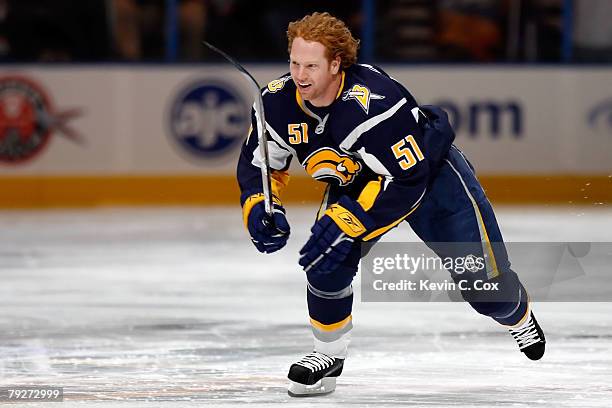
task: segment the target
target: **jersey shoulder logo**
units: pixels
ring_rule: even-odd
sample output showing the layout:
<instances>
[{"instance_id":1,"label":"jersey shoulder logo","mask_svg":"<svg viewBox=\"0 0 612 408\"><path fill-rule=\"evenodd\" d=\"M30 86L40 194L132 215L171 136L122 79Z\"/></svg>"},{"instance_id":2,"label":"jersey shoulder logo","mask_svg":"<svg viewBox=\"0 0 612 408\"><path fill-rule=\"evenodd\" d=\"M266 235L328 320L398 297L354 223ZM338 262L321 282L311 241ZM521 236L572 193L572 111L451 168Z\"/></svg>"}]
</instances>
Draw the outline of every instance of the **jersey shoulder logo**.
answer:
<instances>
[{"instance_id":1,"label":"jersey shoulder logo","mask_svg":"<svg viewBox=\"0 0 612 408\"><path fill-rule=\"evenodd\" d=\"M306 171L309 175L317 180L327 182L337 182L340 186L344 186L350 184L361 169L361 164L349 156L344 154L340 154L331 148L326 147L317 150L309 155L305 160L303 164Z\"/></svg>"},{"instance_id":2,"label":"jersey shoulder logo","mask_svg":"<svg viewBox=\"0 0 612 408\"><path fill-rule=\"evenodd\" d=\"M284 87L286 83L291 77L290 76L286 76L272 81L268 83L267 88L267 90L271 93L275 93L279 91Z\"/></svg>"},{"instance_id":3,"label":"jersey shoulder logo","mask_svg":"<svg viewBox=\"0 0 612 408\"><path fill-rule=\"evenodd\" d=\"M385 98L385 96L377 94L371 92L369 88L363 85L359 84L355 84L348 90L343 93L342 101L346 101L351 100L355 100L358 104L364 111L367 115L369 112L370 101L373 99L376 100L380 100Z\"/></svg>"}]
</instances>

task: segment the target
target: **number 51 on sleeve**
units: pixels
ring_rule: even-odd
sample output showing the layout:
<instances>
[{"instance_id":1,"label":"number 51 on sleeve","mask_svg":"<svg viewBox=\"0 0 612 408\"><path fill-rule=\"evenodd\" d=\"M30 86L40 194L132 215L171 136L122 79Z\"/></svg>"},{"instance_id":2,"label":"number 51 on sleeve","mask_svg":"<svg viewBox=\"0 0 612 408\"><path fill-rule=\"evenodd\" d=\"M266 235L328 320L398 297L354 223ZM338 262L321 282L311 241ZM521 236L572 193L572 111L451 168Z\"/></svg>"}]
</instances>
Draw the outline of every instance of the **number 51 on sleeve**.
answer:
<instances>
[{"instance_id":1,"label":"number 51 on sleeve","mask_svg":"<svg viewBox=\"0 0 612 408\"><path fill-rule=\"evenodd\" d=\"M392 146L392 150L395 156L398 160L398 163L403 170L407 170L414 166L418 161L422 161L424 158L424 156L412 135L408 135L403 139L396 143Z\"/></svg>"}]
</instances>

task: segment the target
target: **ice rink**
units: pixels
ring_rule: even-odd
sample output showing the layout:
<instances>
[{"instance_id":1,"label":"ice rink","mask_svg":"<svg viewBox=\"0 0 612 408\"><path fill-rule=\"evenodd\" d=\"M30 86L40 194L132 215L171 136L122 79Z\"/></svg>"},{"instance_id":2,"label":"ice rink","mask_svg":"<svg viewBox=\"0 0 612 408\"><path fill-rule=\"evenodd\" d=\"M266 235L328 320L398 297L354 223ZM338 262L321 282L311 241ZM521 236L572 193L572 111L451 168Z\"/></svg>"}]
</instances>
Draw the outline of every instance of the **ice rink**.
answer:
<instances>
[{"instance_id":1,"label":"ice rink","mask_svg":"<svg viewBox=\"0 0 612 408\"><path fill-rule=\"evenodd\" d=\"M184 407L250 404L254 406L459 407L611 407L612 395L612 303L535 303L534 310L547 335L547 353L540 362L528 361L519 351L511 336L492 321L477 314L465 303L361 303L356 279L353 342L335 393L324 397L293 399L286 394L286 374L290 364L312 349L305 299L305 276L297 266L298 250L306 240L314 208L287 205L293 234L286 249L268 257L255 251L242 227L240 208L102 209L89 210L25 211L0 211L0 386L43 385L64 387L64 406L137 407L147 406ZM506 241L612 241L612 211L602 206L586 207L499 207L498 216ZM392 233L391 239L416 240L406 225ZM41 402L19 406L56 406Z\"/></svg>"}]
</instances>

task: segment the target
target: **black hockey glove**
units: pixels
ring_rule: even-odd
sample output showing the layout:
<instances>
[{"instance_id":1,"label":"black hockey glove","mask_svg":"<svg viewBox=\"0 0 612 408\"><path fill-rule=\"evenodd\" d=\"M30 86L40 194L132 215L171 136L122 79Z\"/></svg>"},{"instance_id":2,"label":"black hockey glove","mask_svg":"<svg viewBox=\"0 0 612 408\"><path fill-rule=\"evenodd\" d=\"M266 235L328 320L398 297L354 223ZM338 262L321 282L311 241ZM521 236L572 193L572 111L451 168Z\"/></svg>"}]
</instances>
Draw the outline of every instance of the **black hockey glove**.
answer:
<instances>
[{"instance_id":1,"label":"black hockey glove","mask_svg":"<svg viewBox=\"0 0 612 408\"><path fill-rule=\"evenodd\" d=\"M265 211L264 198L262 193L250 195L243 203L243 220L253 243L258 250L263 253L270 253L278 251L285 246L290 234L290 227L285 216L285 210L280 201L275 198L273 205L273 220L270 220Z\"/></svg>"},{"instance_id":2,"label":"black hockey glove","mask_svg":"<svg viewBox=\"0 0 612 408\"><path fill-rule=\"evenodd\" d=\"M300 252L301 257L299 263L307 273L326 274L336 271L342 264L352 249L355 242L368 233L374 227L374 222L363 209L359 203L344 195L337 203L330 206L325 212L324 216L319 219L311 229L311 236Z\"/></svg>"}]
</instances>

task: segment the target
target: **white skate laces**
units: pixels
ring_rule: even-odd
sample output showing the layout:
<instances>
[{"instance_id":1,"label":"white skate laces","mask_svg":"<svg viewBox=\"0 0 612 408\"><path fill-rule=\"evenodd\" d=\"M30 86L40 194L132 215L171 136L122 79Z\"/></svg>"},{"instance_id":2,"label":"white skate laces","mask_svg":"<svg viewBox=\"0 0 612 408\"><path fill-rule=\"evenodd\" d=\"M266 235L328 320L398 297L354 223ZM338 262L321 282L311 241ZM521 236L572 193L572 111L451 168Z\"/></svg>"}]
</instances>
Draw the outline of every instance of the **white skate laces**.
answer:
<instances>
[{"instance_id":1,"label":"white skate laces","mask_svg":"<svg viewBox=\"0 0 612 408\"><path fill-rule=\"evenodd\" d=\"M507 328L518 344L520 351L524 353L530 360L539 360L544 355L546 342L544 333L532 312L530 310L527 320L518 326Z\"/></svg>"},{"instance_id":2,"label":"white skate laces","mask_svg":"<svg viewBox=\"0 0 612 408\"><path fill-rule=\"evenodd\" d=\"M533 320L531 314L530 314L526 322L520 326L516 328L510 328L509 330L510 332L517 342L520 350L522 350L528 347L541 341L540 336Z\"/></svg>"},{"instance_id":3,"label":"white skate laces","mask_svg":"<svg viewBox=\"0 0 612 408\"><path fill-rule=\"evenodd\" d=\"M325 370L330 367L334 364L334 359L324 354L316 352L308 354L295 364L299 365L311 370L312 372Z\"/></svg>"}]
</instances>

